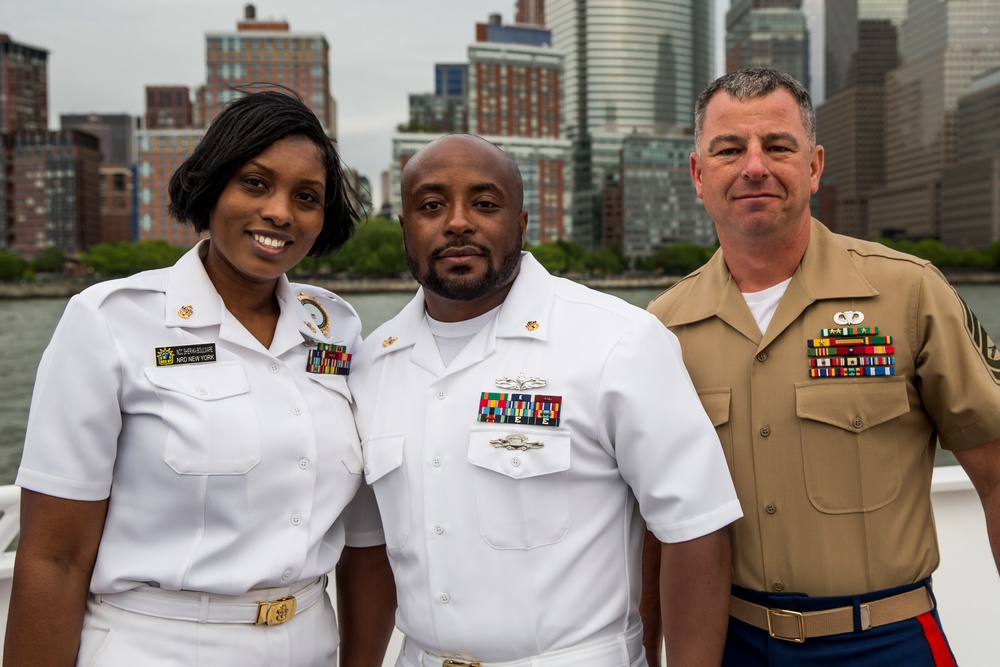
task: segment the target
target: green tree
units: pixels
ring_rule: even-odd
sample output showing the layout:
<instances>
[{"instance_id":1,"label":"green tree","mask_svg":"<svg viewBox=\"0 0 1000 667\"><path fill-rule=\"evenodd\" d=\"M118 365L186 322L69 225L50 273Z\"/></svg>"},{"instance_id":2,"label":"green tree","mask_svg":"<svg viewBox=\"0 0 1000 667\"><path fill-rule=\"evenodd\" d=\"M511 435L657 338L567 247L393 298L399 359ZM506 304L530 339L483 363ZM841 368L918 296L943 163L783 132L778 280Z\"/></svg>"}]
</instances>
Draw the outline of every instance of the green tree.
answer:
<instances>
[{"instance_id":1,"label":"green tree","mask_svg":"<svg viewBox=\"0 0 1000 667\"><path fill-rule=\"evenodd\" d=\"M25 271L28 267L28 262L16 254L4 251L0 251L0 280L14 280L19 279L24 275Z\"/></svg>"},{"instance_id":2,"label":"green tree","mask_svg":"<svg viewBox=\"0 0 1000 667\"><path fill-rule=\"evenodd\" d=\"M714 251L708 248L686 243L679 243L659 249L646 260L645 264L648 269L662 271L669 274L678 274L683 275L689 273L702 265L710 258Z\"/></svg>"},{"instance_id":3,"label":"green tree","mask_svg":"<svg viewBox=\"0 0 1000 667\"><path fill-rule=\"evenodd\" d=\"M141 271L169 266L173 264L185 253L186 249L171 245L161 240L146 240L133 242L116 242L96 245L82 255L81 261L93 271L95 275L105 278L131 275Z\"/></svg>"},{"instance_id":4,"label":"green tree","mask_svg":"<svg viewBox=\"0 0 1000 667\"><path fill-rule=\"evenodd\" d=\"M370 218L358 228L351 240L332 256L323 260L321 265L327 270L333 273L345 273L349 275L367 277L389 277L407 273L407 267L401 232L398 222L385 218Z\"/></svg>"},{"instance_id":5,"label":"green tree","mask_svg":"<svg viewBox=\"0 0 1000 667\"><path fill-rule=\"evenodd\" d=\"M567 258L563 249L551 243L545 243L532 246L526 246L526 250L532 254L538 262L544 266L549 272L557 274L566 272Z\"/></svg>"},{"instance_id":6,"label":"green tree","mask_svg":"<svg viewBox=\"0 0 1000 667\"><path fill-rule=\"evenodd\" d=\"M31 261L30 267L34 272L43 273L61 273L64 271L66 259L62 250L56 247L49 247Z\"/></svg>"}]
</instances>

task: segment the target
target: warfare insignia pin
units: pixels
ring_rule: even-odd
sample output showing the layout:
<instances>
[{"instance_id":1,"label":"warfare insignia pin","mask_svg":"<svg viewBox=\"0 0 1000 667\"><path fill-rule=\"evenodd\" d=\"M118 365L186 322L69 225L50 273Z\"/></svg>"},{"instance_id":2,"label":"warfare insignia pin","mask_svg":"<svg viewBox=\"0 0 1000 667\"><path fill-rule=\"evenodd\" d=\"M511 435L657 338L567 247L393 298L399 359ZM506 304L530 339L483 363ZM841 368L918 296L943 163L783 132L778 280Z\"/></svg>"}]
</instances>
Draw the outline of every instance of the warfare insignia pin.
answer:
<instances>
[{"instance_id":1,"label":"warfare insignia pin","mask_svg":"<svg viewBox=\"0 0 1000 667\"><path fill-rule=\"evenodd\" d=\"M526 377L522 370L516 379L508 377L498 378L494 383L501 388L510 389L522 391L527 389L531 389L543 387L547 385L547 381L536 376Z\"/></svg>"}]
</instances>

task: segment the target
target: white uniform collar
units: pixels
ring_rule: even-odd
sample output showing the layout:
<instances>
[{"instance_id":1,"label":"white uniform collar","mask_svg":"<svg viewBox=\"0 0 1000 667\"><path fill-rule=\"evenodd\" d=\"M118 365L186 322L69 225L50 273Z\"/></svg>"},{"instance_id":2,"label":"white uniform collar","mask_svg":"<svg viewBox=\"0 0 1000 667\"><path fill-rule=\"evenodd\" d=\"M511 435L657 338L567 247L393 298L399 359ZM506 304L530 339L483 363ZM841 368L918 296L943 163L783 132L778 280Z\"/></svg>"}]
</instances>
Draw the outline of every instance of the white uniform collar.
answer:
<instances>
[{"instance_id":1,"label":"white uniform collar","mask_svg":"<svg viewBox=\"0 0 1000 667\"><path fill-rule=\"evenodd\" d=\"M549 334L549 325L555 297L555 281L548 271L529 253L522 251L520 269L497 315L496 338L529 338L547 341ZM422 329L426 326L424 288L420 287L414 297L397 316L379 330L386 335L382 341L382 346L374 351L374 358L415 345Z\"/></svg>"},{"instance_id":2,"label":"white uniform collar","mask_svg":"<svg viewBox=\"0 0 1000 667\"><path fill-rule=\"evenodd\" d=\"M207 273L202 260L202 254L206 252L209 239L199 242L168 269L165 293L165 323L167 327L198 327L223 325L224 304ZM275 290L282 312L270 350L275 354L279 354L304 341L329 342L322 335L310 330L308 324L313 319L293 293L286 275L280 275ZM287 317L295 326L283 326ZM225 332L220 332L220 337L226 338ZM236 339L242 339L237 333Z\"/></svg>"}]
</instances>

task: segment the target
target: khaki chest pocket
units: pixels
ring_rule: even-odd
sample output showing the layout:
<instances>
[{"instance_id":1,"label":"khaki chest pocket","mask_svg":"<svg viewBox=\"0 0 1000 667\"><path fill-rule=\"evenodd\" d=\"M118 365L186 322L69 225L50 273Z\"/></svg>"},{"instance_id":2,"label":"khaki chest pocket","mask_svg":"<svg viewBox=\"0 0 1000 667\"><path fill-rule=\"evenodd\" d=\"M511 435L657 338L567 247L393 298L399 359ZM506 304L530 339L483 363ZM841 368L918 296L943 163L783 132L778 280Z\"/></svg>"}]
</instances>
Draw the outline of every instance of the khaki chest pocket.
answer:
<instances>
[{"instance_id":1,"label":"khaki chest pocket","mask_svg":"<svg viewBox=\"0 0 1000 667\"><path fill-rule=\"evenodd\" d=\"M892 377L884 380L841 383L804 382L796 385L796 412L799 419L805 483L810 501L817 510L832 514L874 511L889 504L898 496L901 486L899 427L893 421L910 411L904 377Z\"/></svg>"},{"instance_id":2,"label":"khaki chest pocket","mask_svg":"<svg viewBox=\"0 0 1000 667\"><path fill-rule=\"evenodd\" d=\"M243 475L259 463L261 456L261 436L245 372L239 361L164 367L147 367L142 370L162 403L162 415L167 431L164 447L164 461L178 474L211 475Z\"/></svg>"},{"instance_id":3,"label":"khaki chest pocket","mask_svg":"<svg viewBox=\"0 0 1000 667\"><path fill-rule=\"evenodd\" d=\"M516 425L477 427L470 432L468 460L474 467L475 490L481 536L492 547L498 549L528 549L558 542L564 538L570 526L570 514L568 498L568 479L570 464L570 435L568 429L528 428Z\"/></svg>"}]
</instances>

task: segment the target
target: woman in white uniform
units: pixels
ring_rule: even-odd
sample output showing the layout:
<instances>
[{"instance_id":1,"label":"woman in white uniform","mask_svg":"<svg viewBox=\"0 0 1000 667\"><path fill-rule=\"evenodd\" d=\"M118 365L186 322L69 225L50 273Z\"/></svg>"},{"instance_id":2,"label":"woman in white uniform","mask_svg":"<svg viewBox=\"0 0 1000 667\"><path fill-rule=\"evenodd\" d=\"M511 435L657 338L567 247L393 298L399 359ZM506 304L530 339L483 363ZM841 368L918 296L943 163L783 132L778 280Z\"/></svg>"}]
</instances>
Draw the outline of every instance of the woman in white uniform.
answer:
<instances>
[{"instance_id":1,"label":"woman in white uniform","mask_svg":"<svg viewBox=\"0 0 1000 667\"><path fill-rule=\"evenodd\" d=\"M170 183L171 215L209 235L173 266L93 286L70 301L38 369L18 483L22 488L22 525L5 646L5 665L94 665L105 666L230 665L293 666L336 665L339 636L325 584L346 543L340 515L361 482L362 463L346 379L360 334L359 318L348 304L326 290L289 283L284 274L307 255L324 255L341 247L352 235L358 217L350 205L338 153L313 113L299 100L278 91L252 93L233 102L212 122L196 150L175 173Z\"/></svg>"}]
</instances>

